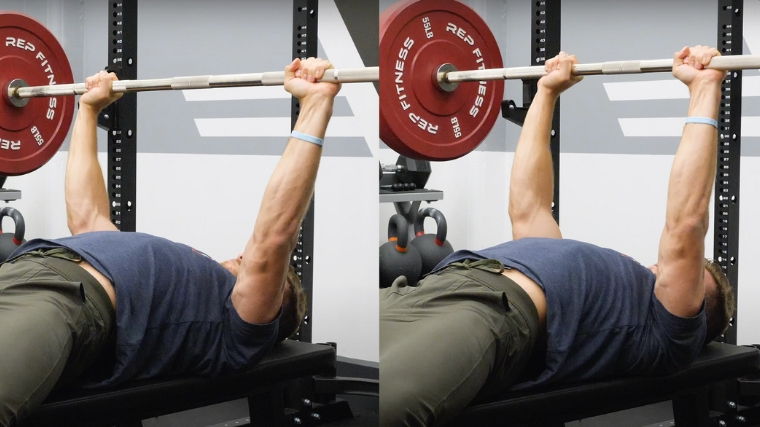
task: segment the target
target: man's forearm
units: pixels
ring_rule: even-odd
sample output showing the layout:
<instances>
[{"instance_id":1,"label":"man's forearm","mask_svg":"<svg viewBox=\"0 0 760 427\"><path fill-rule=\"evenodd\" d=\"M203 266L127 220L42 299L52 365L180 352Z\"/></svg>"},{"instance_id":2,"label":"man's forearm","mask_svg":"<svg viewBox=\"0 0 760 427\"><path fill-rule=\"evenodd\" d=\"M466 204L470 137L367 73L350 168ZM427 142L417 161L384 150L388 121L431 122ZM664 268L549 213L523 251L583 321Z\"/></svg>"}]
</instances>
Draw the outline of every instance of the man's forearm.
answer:
<instances>
[{"instance_id":1,"label":"man's forearm","mask_svg":"<svg viewBox=\"0 0 760 427\"><path fill-rule=\"evenodd\" d=\"M709 226L709 205L715 176L717 157L717 130L710 124L686 124L682 139L675 157L669 181L666 214L666 222L659 245L657 281L655 291L658 298L671 313L684 317L694 316L699 312L705 296L704 277L704 239ZM720 95L720 84L712 84L704 87L692 88L690 106L688 116L716 119Z\"/></svg>"},{"instance_id":2,"label":"man's forearm","mask_svg":"<svg viewBox=\"0 0 760 427\"><path fill-rule=\"evenodd\" d=\"M284 153L274 171L265 191L255 226L254 239L259 242L271 239L279 240L285 237L295 245L301 221L307 211L313 192L321 155L322 148L315 144L294 138L290 138ZM314 103L303 106L294 130L323 139L332 111L332 100L317 99Z\"/></svg>"},{"instance_id":3,"label":"man's forearm","mask_svg":"<svg viewBox=\"0 0 760 427\"><path fill-rule=\"evenodd\" d=\"M290 256L296 244L301 222L308 208L312 197L322 149L318 145L291 137L283 154L270 179L265 191L253 233L249 239L242 257L240 270L232 297L233 304L243 320L252 323L267 322L274 318L280 308ZM313 103L303 103L295 131L323 139L332 111L332 99L320 99Z\"/></svg>"},{"instance_id":4,"label":"man's forearm","mask_svg":"<svg viewBox=\"0 0 760 427\"><path fill-rule=\"evenodd\" d=\"M72 134L71 143L68 156L65 181L65 194L69 226L75 228L86 224L98 215L108 216L108 196L106 190L101 168L97 156L97 137L96 130L98 112L83 104L79 109Z\"/></svg>"},{"instance_id":5,"label":"man's forearm","mask_svg":"<svg viewBox=\"0 0 760 427\"><path fill-rule=\"evenodd\" d=\"M682 139L675 157L669 183L666 225L673 230L683 223L705 223L701 239L707 231L708 209L715 177L717 158L717 131L713 126L704 124L687 124L684 129ZM688 116L697 117L717 118L720 99L720 85L706 85L694 89L691 98Z\"/></svg>"},{"instance_id":6,"label":"man's forearm","mask_svg":"<svg viewBox=\"0 0 760 427\"><path fill-rule=\"evenodd\" d=\"M530 107L525 120L522 132L515 153L510 182L510 213L516 214L541 208L551 209L551 205L553 198L553 167L549 142L551 135L552 120L557 96L544 90L539 90Z\"/></svg>"}]
</instances>

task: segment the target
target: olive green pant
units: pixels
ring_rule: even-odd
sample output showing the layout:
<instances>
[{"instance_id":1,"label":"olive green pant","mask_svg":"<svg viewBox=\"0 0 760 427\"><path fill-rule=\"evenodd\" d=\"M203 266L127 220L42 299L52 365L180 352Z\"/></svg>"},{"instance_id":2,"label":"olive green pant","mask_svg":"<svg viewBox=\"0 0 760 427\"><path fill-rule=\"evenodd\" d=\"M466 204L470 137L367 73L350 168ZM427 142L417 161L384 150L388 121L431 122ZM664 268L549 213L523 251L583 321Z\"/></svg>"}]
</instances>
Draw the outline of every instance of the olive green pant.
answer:
<instances>
[{"instance_id":1,"label":"olive green pant","mask_svg":"<svg viewBox=\"0 0 760 427\"><path fill-rule=\"evenodd\" d=\"M428 276L416 286L404 286L406 281L398 280L389 288L380 290L380 426L385 427L442 425L477 397L484 397L509 388L525 369L536 344L539 331L537 311L531 299L520 286L502 274L504 267L498 260L452 263L444 270Z\"/></svg>"},{"instance_id":2,"label":"olive green pant","mask_svg":"<svg viewBox=\"0 0 760 427\"><path fill-rule=\"evenodd\" d=\"M58 387L69 384L97 358L109 337L114 319L114 309L106 292L94 277L78 266L79 256L62 248L26 254L0 265L0 426L13 426L42 403L49 393Z\"/></svg>"}]
</instances>

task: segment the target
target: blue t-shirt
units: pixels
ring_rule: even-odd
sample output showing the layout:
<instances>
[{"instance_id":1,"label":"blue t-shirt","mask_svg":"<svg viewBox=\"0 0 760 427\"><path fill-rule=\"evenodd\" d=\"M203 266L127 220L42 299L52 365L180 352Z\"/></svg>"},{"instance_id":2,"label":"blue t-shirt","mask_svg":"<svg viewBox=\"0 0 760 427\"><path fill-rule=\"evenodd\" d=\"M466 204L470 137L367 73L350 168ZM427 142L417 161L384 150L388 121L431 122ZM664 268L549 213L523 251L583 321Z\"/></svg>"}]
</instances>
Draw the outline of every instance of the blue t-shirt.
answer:
<instances>
[{"instance_id":1,"label":"blue t-shirt","mask_svg":"<svg viewBox=\"0 0 760 427\"><path fill-rule=\"evenodd\" d=\"M694 318L682 318L669 313L654 295L655 274L633 259L616 251L569 239L524 238L479 251L458 251L443 260L435 269L439 269L450 263L467 259L497 259L507 267L520 271L544 289L547 307L547 342L546 365L538 377L514 386L513 390L527 389L560 381L572 381L596 379L614 375L646 375L671 373L691 363L697 356L705 340L706 328L704 309Z\"/></svg>"},{"instance_id":2,"label":"blue t-shirt","mask_svg":"<svg viewBox=\"0 0 760 427\"><path fill-rule=\"evenodd\" d=\"M275 343L278 327L278 320L265 325L248 324L239 317L231 302L231 294L236 278L220 264L201 252L185 245L142 233L101 231L53 240L34 239L24 244L10 256L15 257L32 250L65 247L77 253L112 282L116 295L116 347L113 369L95 377L89 372L82 385L86 387L100 387L111 386L130 380L187 373L206 375L223 374L250 367L268 352Z\"/></svg>"}]
</instances>

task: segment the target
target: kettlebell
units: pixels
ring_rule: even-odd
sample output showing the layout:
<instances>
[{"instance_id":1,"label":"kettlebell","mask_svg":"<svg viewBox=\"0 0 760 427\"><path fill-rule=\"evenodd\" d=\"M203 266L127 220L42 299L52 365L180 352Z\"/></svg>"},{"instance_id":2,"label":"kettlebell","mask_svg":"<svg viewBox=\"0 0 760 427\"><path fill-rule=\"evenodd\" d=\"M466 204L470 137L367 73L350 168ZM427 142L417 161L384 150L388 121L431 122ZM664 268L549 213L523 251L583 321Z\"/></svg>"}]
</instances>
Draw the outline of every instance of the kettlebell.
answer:
<instances>
[{"instance_id":1,"label":"kettlebell","mask_svg":"<svg viewBox=\"0 0 760 427\"><path fill-rule=\"evenodd\" d=\"M10 207L5 207L0 210L0 262L4 262L20 245L24 243L25 225L23 217L19 211ZM15 230L13 234L2 232L2 219L7 216L12 218L15 224Z\"/></svg>"},{"instance_id":2,"label":"kettlebell","mask_svg":"<svg viewBox=\"0 0 760 427\"><path fill-rule=\"evenodd\" d=\"M394 214L390 219L388 229L388 242L379 247L380 288L385 288L390 287L394 280L400 276L405 276L409 285L415 285L420 276L421 266L421 259L417 249L409 244L408 231L408 223L402 214Z\"/></svg>"},{"instance_id":3,"label":"kettlebell","mask_svg":"<svg viewBox=\"0 0 760 427\"><path fill-rule=\"evenodd\" d=\"M447 233L447 226L445 217L440 211L434 208L429 207L419 211L414 223L414 232L416 237L412 240L411 245L417 248L421 258L422 264L421 276L430 273L436 265L453 252L453 248L450 242L446 241ZM436 234L425 234L424 229L424 219L431 216L436 222L437 226L437 230Z\"/></svg>"}]
</instances>

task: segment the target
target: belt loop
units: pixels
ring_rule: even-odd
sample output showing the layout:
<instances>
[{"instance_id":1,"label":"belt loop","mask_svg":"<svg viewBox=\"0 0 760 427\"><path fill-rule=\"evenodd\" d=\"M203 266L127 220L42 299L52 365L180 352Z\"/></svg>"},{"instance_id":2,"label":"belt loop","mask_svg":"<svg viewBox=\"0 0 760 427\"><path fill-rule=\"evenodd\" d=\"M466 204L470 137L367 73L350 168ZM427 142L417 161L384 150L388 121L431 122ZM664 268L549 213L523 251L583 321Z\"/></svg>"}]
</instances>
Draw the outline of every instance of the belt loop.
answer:
<instances>
[{"instance_id":1,"label":"belt loop","mask_svg":"<svg viewBox=\"0 0 760 427\"><path fill-rule=\"evenodd\" d=\"M470 263L470 268L474 268L480 270L486 271L492 273L500 274L504 272L505 268L503 264L499 260L493 259L485 259L483 260L479 260L471 264Z\"/></svg>"}]
</instances>

